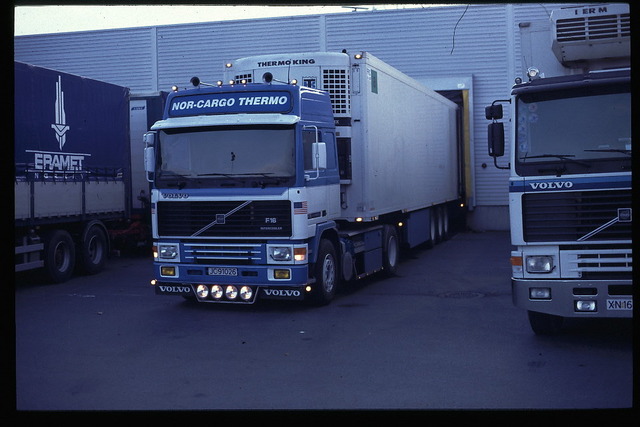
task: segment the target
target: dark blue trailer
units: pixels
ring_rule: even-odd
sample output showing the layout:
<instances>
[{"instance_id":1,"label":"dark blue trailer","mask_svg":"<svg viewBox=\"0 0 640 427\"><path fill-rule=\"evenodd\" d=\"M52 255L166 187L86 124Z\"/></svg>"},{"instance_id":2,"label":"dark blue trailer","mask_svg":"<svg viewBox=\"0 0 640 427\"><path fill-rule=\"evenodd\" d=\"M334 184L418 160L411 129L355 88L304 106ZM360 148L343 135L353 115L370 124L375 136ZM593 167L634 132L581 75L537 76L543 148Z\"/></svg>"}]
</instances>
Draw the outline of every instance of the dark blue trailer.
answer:
<instances>
[{"instance_id":1,"label":"dark blue trailer","mask_svg":"<svg viewBox=\"0 0 640 427\"><path fill-rule=\"evenodd\" d=\"M129 123L129 88L26 64L15 61L15 217L15 272L44 267L49 278L55 282L64 281L72 275L76 266L87 273L96 273L104 267L110 248L109 229L111 222L127 220L131 209L131 161Z\"/></svg>"}]
</instances>

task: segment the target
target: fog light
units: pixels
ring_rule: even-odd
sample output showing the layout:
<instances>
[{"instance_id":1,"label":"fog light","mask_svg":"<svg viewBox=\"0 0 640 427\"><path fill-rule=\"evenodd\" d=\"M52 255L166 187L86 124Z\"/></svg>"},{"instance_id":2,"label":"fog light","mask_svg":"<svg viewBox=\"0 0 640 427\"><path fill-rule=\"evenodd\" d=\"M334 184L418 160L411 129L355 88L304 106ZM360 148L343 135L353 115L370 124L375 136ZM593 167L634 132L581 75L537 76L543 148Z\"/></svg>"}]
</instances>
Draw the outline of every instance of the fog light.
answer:
<instances>
[{"instance_id":1,"label":"fog light","mask_svg":"<svg viewBox=\"0 0 640 427\"><path fill-rule=\"evenodd\" d=\"M225 291L225 295L228 299L232 300L236 298L238 295L238 291L236 287L232 285L230 285L226 287Z\"/></svg>"},{"instance_id":2,"label":"fog light","mask_svg":"<svg viewBox=\"0 0 640 427\"><path fill-rule=\"evenodd\" d=\"M274 269L273 273L274 275L274 279L285 280L289 280L290 278L290 270L288 269Z\"/></svg>"},{"instance_id":3,"label":"fog light","mask_svg":"<svg viewBox=\"0 0 640 427\"><path fill-rule=\"evenodd\" d=\"M593 312L597 311L597 308L596 301L586 300L588 301L577 300L579 301L575 301L575 310L581 312Z\"/></svg>"},{"instance_id":4,"label":"fog light","mask_svg":"<svg viewBox=\"0 0 640 427\"><path fill-rule=\"evenodd\" d=\"M203 284L199 284L196 289L196 294L197 292L198 297L204 299L205 297L206 299L209 294L209 290L207 286Z\"/></svg>"},{"instance_id":5,"label":"fog light","mask_svg":"<svg viewBox=\"0 0 640 427\"><path fill-rule=\"evenodd\" d=\"M531 288L530 287L529 292L530 299L538 299L547 300L551 299L551 289L549 288Z\"/></svg>"},{"instance_id":6,"label":"fog light","mask_svg":"<svg viewBox=\"0 0 640 427\"><path fill-rule=\"evenodd\" d=\"M252 298L253 292L250 286L242 286L240 289L240 298L246 301L250 300Z\"/></svg>"},{"instance_id":7,"label":"fog light","mask_svg":"<svg viewBox=\"0 0 640 427\"><path fill-rule=\"evenodd\" d=\"M174 276L176 275L176 271L174 266L161 266L160 269L160 274L163 276Z\"/></svg>"},{"instance_id":8,"label":"fog light","mask_svg":"<svg viewBox=\"0 0 640 427\"><path fill-rule=\"evenodd\" d=\"M211 288L211 297L217 300L223 297L223 290L222 286L218 285L212 285Z\"/></svg>"}]
</instances>

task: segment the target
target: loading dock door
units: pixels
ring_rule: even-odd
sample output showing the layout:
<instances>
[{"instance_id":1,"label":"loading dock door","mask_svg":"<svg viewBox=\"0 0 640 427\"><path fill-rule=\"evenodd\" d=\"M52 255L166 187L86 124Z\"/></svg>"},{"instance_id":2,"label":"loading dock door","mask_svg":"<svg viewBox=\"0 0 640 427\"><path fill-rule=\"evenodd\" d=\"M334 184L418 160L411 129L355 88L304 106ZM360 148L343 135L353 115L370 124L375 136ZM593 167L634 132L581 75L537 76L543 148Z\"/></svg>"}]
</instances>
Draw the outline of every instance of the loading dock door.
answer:
<instances>
[{"instance_id":1,"label":"loading dock door","mask_svg":"<svg viewBox=\"0 0 640 427\"><path fill-rule=\"evenodd\" d=\"M471 145L471 140L473 120L473 115L471 106L473 101L472 90L472 77L463 77L459 78L453 77L451 78L439 78L417 79L419 82L441 94L459 106L458 115L458 148L459 170L459 193L464 201L465 205L468 210L472 210L475 205L474 190L475 190L474 179L474 160L473 151Z\"/></svg>"}]
</instances>

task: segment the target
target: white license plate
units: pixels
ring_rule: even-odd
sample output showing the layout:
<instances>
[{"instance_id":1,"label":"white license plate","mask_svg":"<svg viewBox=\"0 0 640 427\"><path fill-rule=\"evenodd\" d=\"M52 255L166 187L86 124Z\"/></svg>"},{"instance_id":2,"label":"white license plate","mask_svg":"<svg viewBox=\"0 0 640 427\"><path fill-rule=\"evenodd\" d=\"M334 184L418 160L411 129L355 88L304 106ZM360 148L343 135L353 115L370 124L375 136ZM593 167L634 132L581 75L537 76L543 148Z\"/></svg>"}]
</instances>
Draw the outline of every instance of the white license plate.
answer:
<instances>
[{"instance_id":1,"label":"white license plate","mask_svg":"<svg viewBox=\"0 0 640 427\"><path fill-rule=\"evenodd\" d=\"M632 310L633 308L633 302L631 298L627 298L623 299L608 299L607 302L607 310Z\"/></svg>"},{"instance_id":2,"label":"white license plate","mask_svg":"<svg viewBox=\"0 0 640 427\"><path fill-rule=\"evenodd\" d=\"M208 270L208 275L225 276L237 276L238 272L237 268L221 267L209 267Z\"/></svg>"}]
</instances>

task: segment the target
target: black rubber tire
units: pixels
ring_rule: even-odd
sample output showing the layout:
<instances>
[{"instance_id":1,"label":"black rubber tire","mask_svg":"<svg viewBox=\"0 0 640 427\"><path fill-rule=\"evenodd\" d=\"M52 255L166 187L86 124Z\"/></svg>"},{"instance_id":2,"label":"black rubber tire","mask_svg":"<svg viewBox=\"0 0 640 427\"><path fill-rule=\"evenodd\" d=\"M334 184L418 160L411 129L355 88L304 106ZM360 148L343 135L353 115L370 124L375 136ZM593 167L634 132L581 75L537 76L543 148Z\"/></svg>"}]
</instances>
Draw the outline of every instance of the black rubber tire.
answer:
<instances>
[{"instance_id":1,"label":"black rubber tire","mask_svg":"<svg viewBox=\"0 0 640 427\"><path fill-rule=\"evenodd\" d=\"M108 242L107 237L103 229L98 225L90 225L83 235L82 241L80 242L79 265L82 271L86 274L95 274L104 269L108 256Z\"/></svg>"},{"instance_id":2,"label":"black rubber tire","mask_svg":"<svg viewBox=\"0 0 640 427\"><path fill-rule=\"evenodd\" d=\"M326 239L322 239L319 244L318 255L314 268L314 272L316 281L310 296L311 302L315 305L328 305L334 298L337 291L339 278L336 251L332 243Z\"/></svg>"},{"instance_id":3,"label":"black rubber tire","mask_svg":"<svg viewBox=\"0 0 640 427\"><path fill-rule=\"evenodd\" d=\"M45 238L44 259L44 268L48 279L56 283L60 283L69 279L73 274L75 266L75 244L70 234L64 230L53 230L47 234Z\"/></svg>"},{"instance_id":4,"label":"black rubber tire","mask_svg":"<svg viewBox=\"0 0 640 427\"><path fill-rule=\"evenodd\" d=\"M383 271L386 276L392 276L396 274L400 256L400 248L398 234L396 228L391 225L385 225L383 232Z\"/></svg>"}]
</instances>

